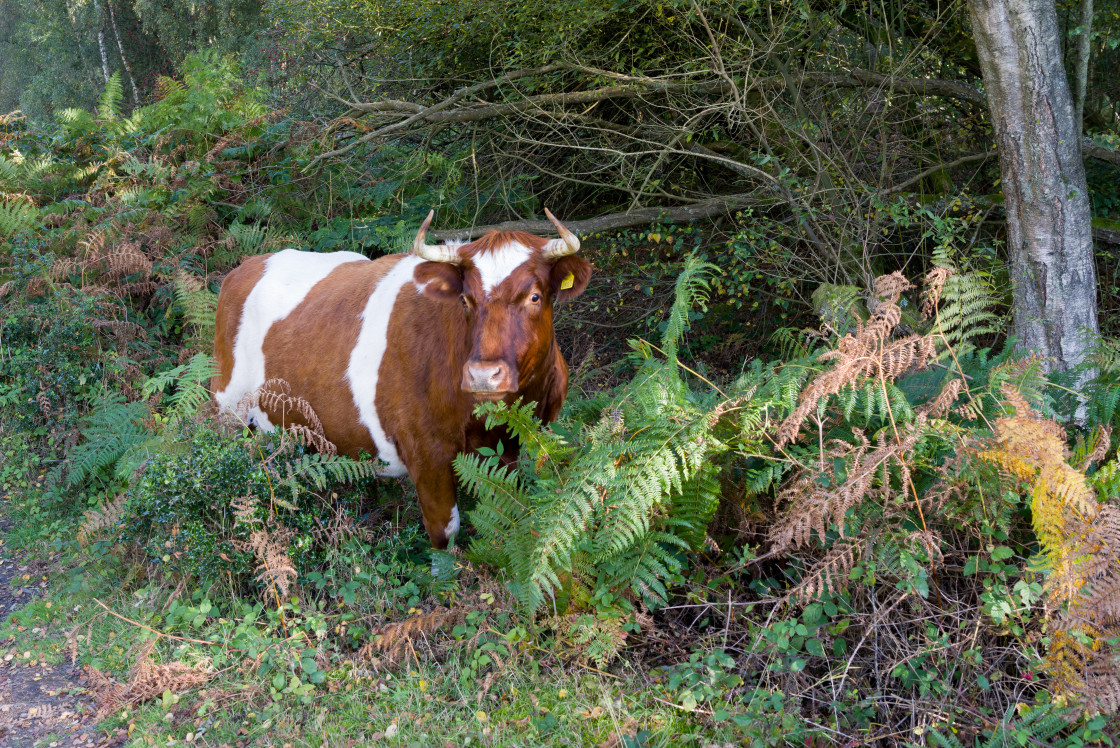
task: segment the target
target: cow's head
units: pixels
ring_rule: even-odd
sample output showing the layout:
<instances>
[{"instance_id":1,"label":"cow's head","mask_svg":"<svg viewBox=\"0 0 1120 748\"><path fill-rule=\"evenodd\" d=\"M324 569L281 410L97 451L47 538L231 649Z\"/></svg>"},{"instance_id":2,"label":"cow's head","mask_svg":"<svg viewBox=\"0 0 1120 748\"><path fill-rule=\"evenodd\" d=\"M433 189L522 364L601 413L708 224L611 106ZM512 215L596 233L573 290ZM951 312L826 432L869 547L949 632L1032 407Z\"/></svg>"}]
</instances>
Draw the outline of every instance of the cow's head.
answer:
<instances>
[{"instance_id":1,"label":"cow's head","mask_svg":"<svg viewBox=\"0 0 1120 748\"><path fill-rule=\"evenodd\" d=\"M413 244L413 252L428 262L416 266L413 279L426 295L460 305L469 335L469 354L462 370L462 389L478 399L502 399L522 391L551 364L553 341L552 315L555 302L573 298L583 292L592 272L590 263L574 254L579 251L580 240L545 210L561 238L549 240L523 232L491 232L473 242L459 245L427 245L424 240L433 212L423 223Z\"/></svg>"}]
</instances>

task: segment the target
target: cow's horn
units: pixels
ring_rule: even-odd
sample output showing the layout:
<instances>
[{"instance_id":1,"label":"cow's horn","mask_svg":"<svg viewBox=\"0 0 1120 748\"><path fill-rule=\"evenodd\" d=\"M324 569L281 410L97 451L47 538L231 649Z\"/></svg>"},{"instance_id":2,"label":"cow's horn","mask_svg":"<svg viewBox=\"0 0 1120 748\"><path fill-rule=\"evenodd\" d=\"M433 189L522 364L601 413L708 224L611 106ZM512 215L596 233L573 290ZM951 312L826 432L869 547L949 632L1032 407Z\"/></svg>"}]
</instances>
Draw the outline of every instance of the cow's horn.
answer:
<instances>
[{"instance_id":1,"label":"cow's horn","mask_svg":"<svg viewBox=\"0 0 1120 748\"><path fill-rule=\"evenodd\" d=\"M456 264L461 264L462 259L456 248L443 245L430 245L425 243L424 238L434 215L434 210L431 210L423 222L413 243L412 252L421 258L428 261Z\"/></svg>"},{"instance_id":2,"label":"cow's horn","mask_svg":"<svg viewBox=\"0 0 1120 748\"><path fill-rule=\"evenodd\" d=\"M546 207L544 213L560 235L560 239L548 241L543 250L544 259L553 259L579 252L580 240L560 223Z\"/></svg>"}]
</instances>

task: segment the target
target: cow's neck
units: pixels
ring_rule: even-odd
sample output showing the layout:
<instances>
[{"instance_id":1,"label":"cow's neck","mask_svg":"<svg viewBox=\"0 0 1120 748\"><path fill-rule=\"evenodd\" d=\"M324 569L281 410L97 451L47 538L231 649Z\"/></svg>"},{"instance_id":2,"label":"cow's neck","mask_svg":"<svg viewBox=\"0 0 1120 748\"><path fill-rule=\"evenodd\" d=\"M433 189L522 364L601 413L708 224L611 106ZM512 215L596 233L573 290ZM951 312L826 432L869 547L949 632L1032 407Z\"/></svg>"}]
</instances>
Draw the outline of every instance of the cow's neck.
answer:
<instances>
[{"instance_id":1,"label":"cow's neck","mask_svg":"<svg viewBox=\"0 0 1120 748\"><path fill-rule=\"evenodd\" d=\"M557 374L557 365L562 359L557 342L554 337L549 346L548 352L541 364L525 378L519 390L519 395L523 402L537 402L536 416L540 417L554 386L554 381Z\"/></svg>"}]
</instances>

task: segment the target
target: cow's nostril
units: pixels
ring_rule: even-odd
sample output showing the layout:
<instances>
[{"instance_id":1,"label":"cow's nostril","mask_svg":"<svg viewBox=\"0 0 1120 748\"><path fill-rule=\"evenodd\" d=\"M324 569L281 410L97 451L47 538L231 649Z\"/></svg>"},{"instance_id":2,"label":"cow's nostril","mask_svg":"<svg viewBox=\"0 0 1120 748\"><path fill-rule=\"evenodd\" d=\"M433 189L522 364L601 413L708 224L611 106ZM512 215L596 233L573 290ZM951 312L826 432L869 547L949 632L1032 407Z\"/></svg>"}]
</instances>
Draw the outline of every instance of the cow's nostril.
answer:
<instances>
[{"instance_id":1,"label":"cow's nostril","mask_svg":"<svg viewBox=\"0 0 1120 748\"><path fill-rule=\"evenodd\" d=\"M472 362L465 365L463 371L463 388L467 391L477 393L501 393L512 391L516 385L507 365L502 362Z\"/></svg>"}]
</instances>

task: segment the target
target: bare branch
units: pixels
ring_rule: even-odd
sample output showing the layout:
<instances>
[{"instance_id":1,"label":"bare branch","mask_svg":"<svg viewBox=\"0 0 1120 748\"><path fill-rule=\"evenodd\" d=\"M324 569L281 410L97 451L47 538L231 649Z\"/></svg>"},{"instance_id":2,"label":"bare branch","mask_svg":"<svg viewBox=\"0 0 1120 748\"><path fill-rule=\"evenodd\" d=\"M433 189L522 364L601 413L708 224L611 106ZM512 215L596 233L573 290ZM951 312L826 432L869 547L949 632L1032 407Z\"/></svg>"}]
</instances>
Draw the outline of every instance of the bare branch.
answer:
<instances>
[{"instance_id":1,"label":"bare branch","mask_svg":"<svg viewBox=\"0 0 1120 748\"><path fill-rule=\"evenodd\" d=\"M650 94L684 94L703 97L735 95L742 84L758 90L781 91L791 86L874 87L891 86L893 91L918 95L951 97L982 105L985 100L982 94L963 82L942 79L898 78L858 69L848 72L810 72L795 76L771 76L743 82L728 76L713 80L689 82L671 79L619 75L596 69L554 64L536 68L511 71L497 78L459 89L449 97L430 107L394 100L367 103L347 102L354 110L376 113L407 114L406 118L371 131L343 146L316 156L302 171L307 172L324 160L345 154L359 145L406 131L414 126L421 127L437 124L467 123L502 117L533 110L545 110L565 106L591 104L614 99L631 99ZM588 90L536 95L510 102L486 103L453 109L454 105L467 97L519 79L566 69L574 69L626 80L625 84Z\"/></svg>"},{"instance_id":2,"label":"bare branch","mask_svg":"<svg viewBox=\"0 0 1120 748\"><path fill-rule=\"evenodd\" d=\"M880 196L885 197L902 191L913 185L918 183L923 179L939 171L952 169L965 164L985 160L995 153L990 153L973 154L959 158L951 162L938 164L898 184L880 191Z\"/></svg>"},{"instance_id":3,"label":"bare branch","mask_svg":"<svg viewBox=\"0 0 1120 748\"><path fill-rule=\"evenodd\" d=\"M767 200L755 193L739 193L703 201L690 205L671 208L653 207L599 216L595 218L575 221L565 221L565 226L574 233L585 235L642 225L660 221L677 223L690 222L729 213L733 210L750 205L765 204ZM536 234L554 234L555 230L548 220L520 220L470 228L430 232L429 236L436 240L471 239L492 230L509 231L524 231Z\"/></svg>"}]
</instances>

